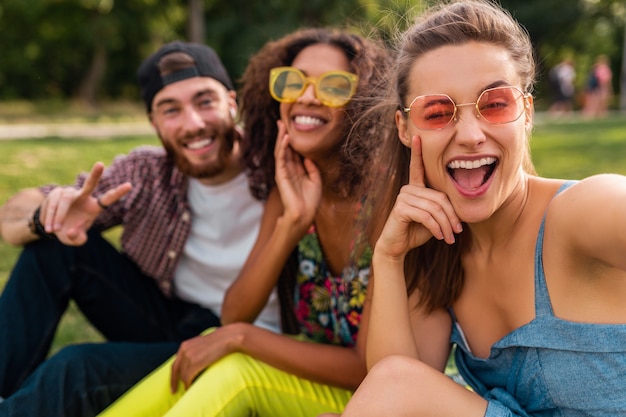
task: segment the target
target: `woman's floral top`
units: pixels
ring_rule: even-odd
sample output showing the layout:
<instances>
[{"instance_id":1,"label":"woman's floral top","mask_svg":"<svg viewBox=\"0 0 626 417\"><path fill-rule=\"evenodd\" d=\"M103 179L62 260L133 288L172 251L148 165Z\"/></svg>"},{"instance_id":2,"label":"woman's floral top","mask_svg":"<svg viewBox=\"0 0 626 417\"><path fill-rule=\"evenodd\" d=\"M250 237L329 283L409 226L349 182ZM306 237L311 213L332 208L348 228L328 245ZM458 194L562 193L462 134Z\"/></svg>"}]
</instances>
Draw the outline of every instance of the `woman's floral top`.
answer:
<instances>
[{"instance_id":1,"label":"woman's floral top","mask_svg":"<svg viewBox=\"0 0 626 417\"><path fill-rule=\"evenodd\" d=\"M295 296L295 311L300 327L300 332L315 342L340 345L350 347L355 345L359 328L366 291L369 277L372 253L369 247L364 251L356 266L345 268L341 276L333 277L329 270L320 245L314 224L300 241L298 245L298 254L299 266Z\"/></svg>"}]
</instances>

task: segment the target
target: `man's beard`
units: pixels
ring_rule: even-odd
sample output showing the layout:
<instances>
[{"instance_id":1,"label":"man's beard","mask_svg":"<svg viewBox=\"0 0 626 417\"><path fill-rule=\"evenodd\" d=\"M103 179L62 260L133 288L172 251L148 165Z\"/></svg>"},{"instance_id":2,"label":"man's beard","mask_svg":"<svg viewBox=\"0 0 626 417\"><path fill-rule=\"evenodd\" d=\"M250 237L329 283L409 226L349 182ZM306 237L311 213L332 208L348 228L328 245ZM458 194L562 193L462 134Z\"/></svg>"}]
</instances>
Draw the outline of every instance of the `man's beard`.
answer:
<instances>
[{"instance_id":1,"label":"man's beard","mask_svg":"<svg viewBox=\"0 0 626 417\"><path fill-rule=\"evenodd\" d=\"M162 143L168 156L172 159L177 167L184 175L199 179L205 179L214 177L222 173L226 167L231 156L235 140L239 137L234 125L224 126L222 131L215 135L215 141L222 141L218 144L219 148L219 152L217 160L209 165L196 166L190 163L183 153L178 150L175 146L161 138Z\"/></svg>"}]
</instances>

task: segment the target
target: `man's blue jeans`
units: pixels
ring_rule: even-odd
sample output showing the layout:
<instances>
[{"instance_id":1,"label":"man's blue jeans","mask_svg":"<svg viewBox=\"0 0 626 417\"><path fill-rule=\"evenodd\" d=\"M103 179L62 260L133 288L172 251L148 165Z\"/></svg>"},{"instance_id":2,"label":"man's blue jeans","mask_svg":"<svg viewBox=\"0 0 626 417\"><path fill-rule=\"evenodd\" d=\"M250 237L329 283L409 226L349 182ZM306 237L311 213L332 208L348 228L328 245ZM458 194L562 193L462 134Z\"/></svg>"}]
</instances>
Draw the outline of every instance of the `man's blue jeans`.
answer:
<instances>
[{"instance_id":1,"label":"man's blue jeans","mask_svg":"<svg viewBox=\"0 0 626 417\"><path fill-rule=\"evenodd\" d=\"M175 298L168 298L163 295L152 278L146 276L128 259L97 233L90 232L88 243L80 247L68 247L51 240L39 240L25 246L0 297L0 395L6 399L0 405L0 416L30 416L62 417L95 415L144 376L174 353L181 341L197 335L207 328L219 325L219 318L211 311ZM87 318L109 342L68 347L46 360L56 328L70 300L74 301Z\"/></svg>"}]
</instances>

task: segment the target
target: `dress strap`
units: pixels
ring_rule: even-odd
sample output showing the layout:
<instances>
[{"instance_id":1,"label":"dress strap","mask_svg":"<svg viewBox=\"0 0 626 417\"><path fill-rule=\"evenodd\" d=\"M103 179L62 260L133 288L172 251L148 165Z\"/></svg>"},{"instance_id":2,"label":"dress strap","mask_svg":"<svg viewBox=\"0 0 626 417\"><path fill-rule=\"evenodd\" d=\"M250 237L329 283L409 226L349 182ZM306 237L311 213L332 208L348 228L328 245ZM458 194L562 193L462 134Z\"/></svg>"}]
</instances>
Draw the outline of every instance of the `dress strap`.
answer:
<instances>
[{"instance_id":1,"label":"dress strap","mask_svg":"<svg viewBox=\"0 0 626 417\"><path fill-rule=\"evenodd\" d=\"M535 309L536 317L549 316L553 316L554 315L546 283L543 262L543 245L545 226L546 213L544 213L539 230L536 243L535 258ZM567 181L561 185L555 194L555 196L559 194L578 181Z\"/></svg>"}]
</instances>

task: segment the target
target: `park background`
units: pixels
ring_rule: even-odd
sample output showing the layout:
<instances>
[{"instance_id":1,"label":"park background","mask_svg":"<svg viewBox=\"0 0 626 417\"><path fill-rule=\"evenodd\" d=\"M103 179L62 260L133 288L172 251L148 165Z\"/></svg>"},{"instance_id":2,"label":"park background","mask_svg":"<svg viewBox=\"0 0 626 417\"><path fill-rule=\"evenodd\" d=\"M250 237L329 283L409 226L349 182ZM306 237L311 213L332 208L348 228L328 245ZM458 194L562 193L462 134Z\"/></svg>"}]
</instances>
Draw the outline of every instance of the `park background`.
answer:
<instances>
[{"instance_id":1,"label":"park background","mask_svg":"<svg viewBox=\"0 0 626 417\"><path fill-rule=\"evenodd\" d=\"M233 79L237 81L242 74L249 57L265 43L303 26L340 26L381 38L392 44L396 36L424 6L438 1L410 0L126 0L0 0L0 101L44 101L37 111L50 112L58 108L54 103L74 102L80 110L92 109L96 112L110 101L136 101L139 96L135 77L136 69L142 60L164 42L179 39L208 43L220 55ZM548 70L566 56L573 57L578 76L576 82L580 93L584 88L585 78L596 56L602 54L609 56L613 75L614 91L618 92L614 106L625 108L626 100L621 99L626 93L624 72L626 17L626 0L499 0L529 31L539 59L539 79L536 96L549 98L546 77ZM20 112L20 106L12 105L13 112ZM544 102L539 100L539 110ZM11 113L9 108L1 112Z\"/></svg>"},{"instance_id":2,"label":"park background","mask_svg":"<svg viewBox=\"0 0 626 417\"><path fill-rule=\"evenodd\" d=\"M150 129L136 83L136 68L145 57L165 42L177 39L202 42L210 45L218 52L237 85L249 57L266 42L301 27L337 26L382 39L392 46L396 36L422 8L434 1L378 0L187 0L0 0L0 204L19 189L46 183L70 183L79 171L88 170L95 161L110 163L114 156L141 144L160 144ZM626 173L626 0L500 0L501 4L528 29L540 64L535 93L537 121L531 147L538 172L545 176L578 179L601 172ZM591 120L580 117L579 111L583 104L586 75L599 54L608 55L613 73L613 96L607 118ZM574 113L554 119L546 111L551 103L551 93L547 78L548 70L567 56L575 58L577 97ZM73 305L64 318L55 341L55 349L67 343L102 339L84 320ZM4 285L20 250L0 241L0 289ZM107 235L114 241L120 235L117 229ZM20 135L11 136L12 128L19 128ZM128 126L135 129L113 129Z\"/></svg>"}]
</instances>

